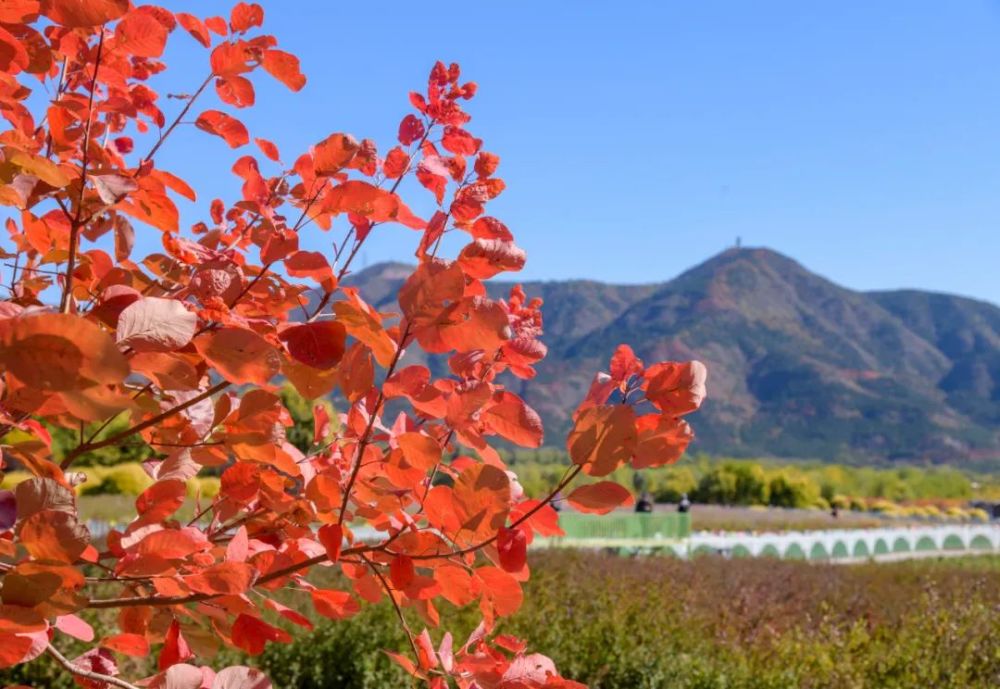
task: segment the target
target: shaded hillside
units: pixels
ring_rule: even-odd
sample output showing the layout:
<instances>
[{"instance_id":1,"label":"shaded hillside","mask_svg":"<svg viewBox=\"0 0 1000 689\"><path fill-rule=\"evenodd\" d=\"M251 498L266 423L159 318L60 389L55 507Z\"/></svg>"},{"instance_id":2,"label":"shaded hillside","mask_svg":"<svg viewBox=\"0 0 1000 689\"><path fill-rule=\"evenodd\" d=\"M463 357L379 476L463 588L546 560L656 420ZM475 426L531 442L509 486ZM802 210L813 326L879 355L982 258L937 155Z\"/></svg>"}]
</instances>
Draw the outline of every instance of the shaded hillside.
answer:
<instances>
[{"instance_id":1,"label":"shaded hillside","mask_svg":"<svg viewBox=\"0 0 1000 689\"><path fill-rule=\"evenodd\" d=\"M715 453L839 459L905 459L972 462L1000 459L1000 307L964 298L916 291L864 293L848 290L812 273L787 257L766 249L734 249L722 253L670 281L653 285L624 286L585 281L523 283L529 295L543 297L548 356L534 381L507 381L545 418L549 444L557 444L568 428L570 412L618 343L629 342L646 361L677 358L700 358L709 366L709 400L693 420L698 433L697 449ZM379 264L352 277L368 300L391 311L394 294L408 270L400 264ZM511 283L492 283L493 296L504 296Z\"/></svg>"}]
</instances>

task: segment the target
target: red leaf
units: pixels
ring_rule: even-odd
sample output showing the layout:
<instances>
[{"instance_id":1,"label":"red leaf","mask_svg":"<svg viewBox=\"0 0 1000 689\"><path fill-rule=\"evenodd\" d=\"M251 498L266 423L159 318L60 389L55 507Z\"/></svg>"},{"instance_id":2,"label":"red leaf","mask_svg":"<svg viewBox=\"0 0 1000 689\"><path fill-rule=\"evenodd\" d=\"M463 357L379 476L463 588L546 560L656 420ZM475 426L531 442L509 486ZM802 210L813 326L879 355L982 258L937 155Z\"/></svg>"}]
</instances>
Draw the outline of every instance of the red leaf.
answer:
<instances>
[{"instance_id":1,"label":"red leaf","mask_svg":"<svg viewBox=\"0 0 1000 689\"><path fill-rule=\"evenodd\" d=\"M227 381L238 384L253 383L264 386L280 369L280 357L276 349L263 338L252 331L234 327L225 327L218 330L206 333L194 339L195 346L200 354L211 363Z\"/></svg>"},{"instance_id":2,"label":"red leaf","mask_svg":"<svg viewBox=\"0 0 1000 689\"><path fill-rule=\"evenodd\" d=\"M475 138L466 131L458 127L450 126L445 127L442 143L443 147L451 153L463 155L474 155L479 149L482 143L480 139Z\"/></svg>"},{"instance_id":3,"label":"red leaf","mask_svg":"<svg viewBox=\"0 0 1000 689\"><path fill-rule=\"evenodd\" d=\"M130 193L135 191L139 188L135 180L130 177L126 177L119 175L110 174L108 175L96 175L91 178L99 197L106 205L113 205L117 203Z\"/></svg>"},{"instance_id":4,"label":"red leaf","mask_svg":"<svg viewBox=\"0 0 1000 689\"><path fill-rule=\"evenodd\" d=\"M413 580L415 576L414 564L412 559L404 555L398 555L390 561L390 580L395 588L401 590L405 589Z\"/></svg>"},{"instance_id":5,"label":"red leaf","mask_svg":"<svg viewBox=\"0 0 1000 689\"><path fill-rule=\"evenodd\" d=\"M106 638L101 642L101 646L128 656L137 657L145 657L149 655L149 644L145 637L141 635L132 633L124 633L111 636Z\"/></svg>"},{"instance_id":6,"label":"red leaf","mask_svg":"<svg viewBox=\"0 0 1000 689\"><path fill-rule=\"evenodd\" d=\"M77 28L98 26L118 18L125 14L129 6L128 0L89 0L85 2L81 0L43 0L41 7L42 13L56 23L69 28Z\"/></svg>"},{"instance_id":7,"label":"red leaf","mask_svg":"<svg viewBox=\"0 0 1000 689\"><path fill-rule=\"evenodd\" d=\"M147 8L141 7L128 12L116 26L115 37L119 46L132 55L139 57L155 58L161 56L166 44L169 31Z\"/></svg>"},{"instance_id":8,"label":"red leaf","mask_svg":"<svg viewBox=\"0 0 1000 689\"><path fill-rule=\"evenodd\" d=\"M512 573L521 571L526 564L527 550L527 545L525 533L518 528L510 529L503 527L498 530L497 547L501 567L506 571Z\"/></svg>"},{"instance_id":9,"label":"red leaf","mask_svg":"<svg viewBox=\"0 0 1000 689\"><path fill-rule=\"evenodd\" d=\"M407 171L410 161L410 156L401 148L397 146L390 150L385 159L383 166L383 171L387 178L394 179L401 177Z\"/></svg>"},{"instance_id":10,"label":"red leaf","mask_svg":"<svg viewBox=\"0 0 1000 689\"><path fill-rule=\"evenodd\" d=\"M231 148L237 148L249 143L249 134L245 126L238 120L222 112L215 110L209 110L202 113L195 122L196 126L205 131L223 138Z\"/></svg>"},{"instance_id":11,"label":"red leaf","mask_svg":"<svg viewBox=\"0 0 1000 689\"><path fill-rule=\"evenodd\" d=\"M40 613L34 609L15 605L0 604L0 633L19 634L43 631L48 630L48 624Z\"/></svg>"},{"instance_id":12,"label":"red leaf","mask_svg":"<svg viewBox=\"0 0 1000 689\"><path fill-rule=\"evenodd\" d=\"M326 320L294 326L281 332L280 339L285 342L290 355L297 360L311 367L323 370L335 367L343 357L345 349L346 331L343 325L333 320Z\"/></svg>"},{"instance_id":13,"label":"red leaf","mask_svg":"<svg viewBox=\"0 0 1000 689\"><path fill-rule=\"evenodd\" d=\"M342 527L338 524L326 524L319 528L318 533L318 539L326 550L329 558L331 562L335 562L339 559L343 540L343 532Z\"/></svg>"},{"instance_id":14,"label":"red leaf","mask_svg":"<svg viewBox=\"0 0 1000 689\"><path fill-rule=\"evenodd\" d=\"M296 56L283 51L271 49L264 51L262 58L262 66L270 75L277 79L292 91L300 91L306 83L306 77L301 73L299 60Z\"/></svg>"},{"instance_id":15,"label":"red leaf","mask_svg":"<svg viewBox=\"0 0 1000 689\"><path fill-rule=\"evenodd\" d=\"M568 503L581 512L603 514L610 512L617 508L634 504L634 498L628 490L619 484L611 481L601 481L601 482L580 486L571 492L567 498Z\"/></svg>"},{"instance_id":16,"label":"red leaf","mask_svg":"<svg viewBox=\"0 0 1000 689\"><path fill-rule=\"evenodd\" d=\"M210 47L211 43L211 38L205 25L202 21L195 16L188 13L180 12L174 15L183 28L189 32L192 37L193 37L205 47Z\"/></svg>"},{"instance_id":17,"label":"red leaf","mask_svg":"<svg viewBox=\"0 0 1000 689\"><path fill-rule=\"evenodd\" d=\"M334 590L323 590L317 589L310 592L315 610L321 615L334 620L346 619L360 612L360 605L348 593Z\"/></svg>"},{"instance_id":18,"label":"red leaf","mask_svg":"<svg viewBox=\"0 0 1000 689\"><path fill-rule=\"evenodd\" d=\"M254 657L262 653L268 641L275 641L283 643L290 643L293 639L287 632L271 625L256 617L241 613L233 624L231 636L234 645L244 650Z\"/></svg>"},{"instance_id":19,"label":"red leaf","mask_svg":"<svg viewBox=\"0 0 1000 689\"><path fill-rule=\"evenodd\" d=\"M618 385L623 385L632 375L642 375L643 371L643 362L634 353L631 347L625 344L620 344L616 350L610 361L610 372L613 382Z\"/></svg>"},{"instance_id":20,"label":"red leaf","mask_svg":"<svg viewBox=\"0 0 1000 689\"><path fill-rule=\"evenodd\" d=\"M255 142L263 153L267 157L271 160L276 162L280 161L280 155L277 146L270 141L262 138L254 138Z\"/></svg>"},{"instance_id":21,"label":"red leaf","mask_svg":"<svg viewBox=\"0 0 1000 689\"><path fill-rule=\"evenodd\" d=\"M218 16L214 16L206 18L204 23L209 30L221 36L226 36L228 32L227 25L224 19Z\"/></svg>"},{"instance_id":22,"label":"red leaf","mask_svg":"<svg viewBox=\"0 0 1000 689\"><path fill-rule=\"evenodd\" d=\"M185 661L193 657L193 655L186 641L181 633L179 624L177 620L173 620L170 625L166 634L164 644L161 650L158 661L158 669L161 671L165 670L171 666Z\"/></svg>"},{"instance_id":23,"label":"red leaf","mask_svg":"<svg viewBox=\"0 0 1000 689\"><path fill-rule=\"evenodd\" d=\"M252 106L255 102L255 92L252 83L244 77L237 75L229 75L231 76L217 78L215 82L216 91L222 101L235 107L240 108Z\"/></svg>"},{"instance_id":24,"label":"red leaf","mask_svg":"<svg viewBox=\"0 0 1000 689\"><path fill-rule=\"evenodd\" d=\"M233 32L244 32L255 26L262 26L264 15L263 8L258 4L241 2L234 6L231 12L230 22L230 26Z\"/></svg>"},{"instance_id":25,"label":"red leaf","mask_svg":"<svg viewBox=\"0 0 1000 689\"><path fill-rule=\"evenodd\" d=\"M419 139L424 136L425 130L424 125L419 118L412 114L407 114L400 123L398 134L398 139L404 146L408 146Z\"/></svg>"}]
</instances>

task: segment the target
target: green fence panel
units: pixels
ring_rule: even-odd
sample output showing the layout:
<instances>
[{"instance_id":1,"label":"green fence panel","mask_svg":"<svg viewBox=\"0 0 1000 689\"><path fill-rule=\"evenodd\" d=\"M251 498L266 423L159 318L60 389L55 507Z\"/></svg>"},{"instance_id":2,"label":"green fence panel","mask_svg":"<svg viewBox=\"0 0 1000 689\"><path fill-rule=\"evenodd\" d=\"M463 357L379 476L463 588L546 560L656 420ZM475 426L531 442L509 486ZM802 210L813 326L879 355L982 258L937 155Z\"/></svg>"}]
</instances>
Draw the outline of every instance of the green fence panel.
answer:
<instances>
[{"instance_id":1,"label":"green fence panel","mask_svg":"<svg viewBox=\"0 0 1000 689\"><path fill-rule=\"evenodd\" d=\"M578 539L633 539L637 540L660 539L676 540L686 538L691 532L690 514L680 513L647 514L643 513L598 515L564 512L559 515L560 526L564 531L567 538Z\"/></svg>"}]
</instances>

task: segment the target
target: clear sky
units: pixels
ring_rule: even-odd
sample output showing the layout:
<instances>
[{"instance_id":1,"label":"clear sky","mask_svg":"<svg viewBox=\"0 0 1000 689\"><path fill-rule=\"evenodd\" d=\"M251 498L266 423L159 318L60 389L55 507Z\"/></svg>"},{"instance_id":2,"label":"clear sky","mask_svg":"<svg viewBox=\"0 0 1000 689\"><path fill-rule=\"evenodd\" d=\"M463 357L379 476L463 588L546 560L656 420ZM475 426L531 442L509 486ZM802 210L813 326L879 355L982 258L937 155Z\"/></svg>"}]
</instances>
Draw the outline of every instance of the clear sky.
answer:
<instances>
[{"instance_id":1,"label":"clear sky","mask_svg":"<svg viewBox=\"0 0 1000 689\"><path fill-rule=\"evenodd\" d=\"M502 158L500 173L509 187L490 209L510 226L529 257L524 278L591 278L621 283L666 280L734 243L773 247L843 285L859 289L911 287L963 294L1000 303L1000 3L974 0L885 0L876 3L815 0L662 0L654 2L331 2L265 2L265 27L302 60L309 83L296 95L259 73L258 106L240 114L255 135L273 139L288 159L335 130L375 138L386 151L407 105L406 92L422 87L433 60L456 61L480 87L469 128ZM207 198L238 194L237 180L222 173L232 156L221 140L192 132L172 142L161 164L195 181ZM365 261L412 258L416 236L404 227L380 227L364 254ZM197 84L207 63L207 51L181 34L167 56ZM170 8L225 13L230 3L163 0Z\"/></svg>"}]
</instances>

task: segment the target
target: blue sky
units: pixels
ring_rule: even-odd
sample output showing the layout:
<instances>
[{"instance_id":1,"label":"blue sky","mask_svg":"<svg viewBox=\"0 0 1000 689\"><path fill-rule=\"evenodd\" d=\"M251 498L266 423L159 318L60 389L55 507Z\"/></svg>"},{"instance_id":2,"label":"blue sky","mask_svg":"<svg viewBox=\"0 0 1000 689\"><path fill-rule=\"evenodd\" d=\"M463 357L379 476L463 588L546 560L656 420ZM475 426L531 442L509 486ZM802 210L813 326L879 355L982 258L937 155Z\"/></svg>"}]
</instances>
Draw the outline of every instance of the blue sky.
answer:
<instances>
[{"instance_id":1,"label":"blue sky","mask_svg":"<svg viewBox=\"0 0 1000 689\"><path fill-rule=\"evenodd\" d=\"M265 25L288 50L300 55L309 83L295 95L260 73L256 108L239 113L254 134L276 141L287 159L335 130L376 138L383 152L391 146L398 121L407 111L406 93L422 87L433 60L456 61L480 87L469 128L502 158L500 172L509 188L490 210L507 223L529 255L524 278L590 278L619 282L663 281L726 248L740 235L745 245L773 247L843 285L859 289L912 287L964 294L1000 304L1000 2L895 0L876 3L787 0L618 2L311 2L265 2ZM238 180L224 172L234 156L221 141L191 129L170 144L160 164L196 182L205 200L238 194ZM417 236L396 226L380 228L365 250L364 261L411 258ZM185 35L176 35L168 56L193 87L206 71L207 52ZM165 2L172 10L227 13L229 2ZM332 236L316 235L311 245L328 247ZM201 216L185 209L185 221Z\"/></svg>"}]
</instances>

